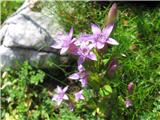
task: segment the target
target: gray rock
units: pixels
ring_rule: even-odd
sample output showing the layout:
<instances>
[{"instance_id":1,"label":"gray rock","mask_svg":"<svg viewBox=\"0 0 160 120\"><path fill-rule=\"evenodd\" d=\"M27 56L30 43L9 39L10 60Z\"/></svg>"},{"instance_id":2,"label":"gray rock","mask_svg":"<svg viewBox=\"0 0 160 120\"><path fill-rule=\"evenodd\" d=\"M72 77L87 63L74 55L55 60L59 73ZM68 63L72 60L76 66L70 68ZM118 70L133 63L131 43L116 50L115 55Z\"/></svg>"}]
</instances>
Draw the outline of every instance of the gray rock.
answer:
<instances>
[{"instance_id":1,"label":"gray rock","mask_svg":"<svg viewBox=\"0 0 160 120\"><path fill-rule=\"evenodd\" d=\"M41 8L43 9L39 12L35 11L32 11L31 7L34 7L34 5L38 0L26 0L22 6L18 9L16 13L15 13L5 21L0 30L0 44L1 42L0 49L0 67L1 69L6 67L7 66L13 66L15 63L15 61L19 61L21 63L26 60L27 60L33 65L37 67L46 67L44 68L50 67L50 63L54 62L54 64L58 64L61 60L66 62L67 57L59 55L59 50L56 50L50 47L53 44L57 41L58 41L57 34L60 33L65 33L65 32L62 26L60 26L56 18L57 18L56 14L55 13L55 18L44 15L43 13L45 13L45 9ZM34 4L30 4L33 3L34 1Z\"/></svg>"},{"instance_id":2,"label":"gray rock","mask_svg":"<svg viewBox=\"0 0 160 120\"><path fill-rule=\"evenodd\" d=\"M0 47L0 51L1 59L0 57L1 65L0 67L4 68L4 64L6 66L11 66L16 67L16 62L19 61L17 62L22 63L26 60L29 60L32 66L37 67L46 68L50 66L50 67L53 66L52 63L57 64L58 64L59 60L60 60L57 54L55 54L51 52L43 52L32 49L23 49L15 47L16 48L12 48L1 46Z\"/></svg>"}]
</instances>

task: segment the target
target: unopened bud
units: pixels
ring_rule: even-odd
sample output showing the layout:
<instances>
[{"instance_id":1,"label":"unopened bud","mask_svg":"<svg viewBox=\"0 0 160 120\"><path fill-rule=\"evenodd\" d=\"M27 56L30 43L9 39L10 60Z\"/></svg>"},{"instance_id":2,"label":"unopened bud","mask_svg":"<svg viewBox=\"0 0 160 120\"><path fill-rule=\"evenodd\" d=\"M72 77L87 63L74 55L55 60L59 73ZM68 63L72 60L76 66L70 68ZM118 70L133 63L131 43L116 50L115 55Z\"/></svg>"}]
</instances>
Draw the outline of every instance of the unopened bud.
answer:
<instances>
[{"instance_id":1,"label":"unopened bud","mask_svg":"<svg viewBox=\"0 0 160 120\"><path fill-rule=\"evenodd\" d=\"M132 101L130 99L126 99L125 104L126 108L130 108L128 107L132 106Z\"/></svg>"},{"instance_id":2,"label":"unopened bud","mask_svg":"<svg viewBox=\"0 0 160 120\"><path fill-rule=\"evenodd\" d=\"M115 22L117 15L117 4L115 2L111 7L108 13L108 16L105 17L105 26L107 26L109 24L113 24Z\"/></svg>"},{"instance_id":3,"label":"unopened bud","mask_svg":"<svg viewBox=\"0 0 160 120\"><path fill-rule=\"evenodd\" d=\"M74 111L74 107L75 107L73 103L69 103L69 108L72 113Z\"/></svg>"},{"instance_id":4,"label":"unopened bud","mask_svg":"<svg viewBox=\"0 0 160 120\"><path fill-rule=\"evenodd\" d=\"M132 93L132 92L134 88L134 83L132 82L131 81L128 85L128 92L131 93Z\"/></svg>"},{"instance_id":5,"label":"unopened bud","mask_svg":"<svg viewBox=\"0 0 160 120\"><path fill-rule=\"evenodd\" d=\"M110 61L108 67L108 73L109 77L113 77L113 75L114 75L116 70L118 66L118 60L114 58L111 60Z\"/></svg>"}]
</instances>

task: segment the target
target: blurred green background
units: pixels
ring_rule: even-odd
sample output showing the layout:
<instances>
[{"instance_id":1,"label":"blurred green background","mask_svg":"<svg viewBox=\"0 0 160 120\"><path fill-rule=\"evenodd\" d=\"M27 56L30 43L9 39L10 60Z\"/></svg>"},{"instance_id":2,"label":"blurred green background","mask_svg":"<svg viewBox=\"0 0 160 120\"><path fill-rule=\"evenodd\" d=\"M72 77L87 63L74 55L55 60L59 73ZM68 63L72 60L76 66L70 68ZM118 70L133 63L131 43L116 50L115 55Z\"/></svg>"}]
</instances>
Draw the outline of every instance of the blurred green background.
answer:
<instances>
[{"instance_id":1,"label":"blurred green background","mask_svg":"<svg viewBox=\"0 0 160 120\"><path fill-rule=\"evenodd\" d=\"M24 0L16 0L10 1L6 0L2 0L1 2L0 0L1 8L1 12L0 10L1 14L1 25L5 20L6 18L12 14L22 5L23 1Z\"/></svg>"}]
</instances>

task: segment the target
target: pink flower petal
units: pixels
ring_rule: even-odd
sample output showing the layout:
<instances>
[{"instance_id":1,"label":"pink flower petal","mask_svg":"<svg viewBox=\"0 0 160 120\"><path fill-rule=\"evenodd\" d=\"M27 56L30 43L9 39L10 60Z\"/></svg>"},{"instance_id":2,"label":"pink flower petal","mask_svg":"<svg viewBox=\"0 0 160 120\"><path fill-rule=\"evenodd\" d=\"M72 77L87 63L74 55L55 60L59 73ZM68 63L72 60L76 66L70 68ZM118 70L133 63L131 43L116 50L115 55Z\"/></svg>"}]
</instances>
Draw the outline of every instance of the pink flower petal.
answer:
<instances>
[{"instance_id":1,"label":"pink flower petal","mask_svg":"<svg viewBox=\"0 0 160 120\"><path fill-rule=\"evenodd\" d=\"M61 55L67 52L68 48L69 47L63 47L60 52Z\"/></svg>"},{"instance_id":2,"label":"pink flower petal","mask_svg":"<svg viewBox=\"0 0 160 120\"><path fill-rule=\"evenodd\" d=\"M71 41L71 43L73 43L78 40L75 38L74 37Z\"/></svg>"},{"instance_id":3,"label":"pink flower petal","mask_svg":"<svg viewBox=\"0 0 160 120\"><path fill-rule=\"evenodd\" d=\"M75 73L71 75L67 78L72 79L76 80L79 79L79 74L77 73Z\"/></svg>"},{"instance_id":4,"label":"pink flower petal","mask_svg":"<svg viewBox=\"0 0 160 120\"><path fill-rule=\"evenodd\" d=\"M63 98L64 100L68 100L69 99L67 95L64 95Z\"/></svg>"},{"instance_id":5,"label":"pink flower petal","mask_svg":"<svg viewBox=\"0 0 160 120\"><path fill-rule=\"evenodd\" d=\"M94 40L94 36L93 36L89 34L84 34L86 35L81 35L79 38L80 41L93 41Z\"/></svg>"},{"instance_id":6,"label":"pink flower petal","mask_svg":"<svg viewBox=\"0 0 160 120\"><path fill-rule=\"evenodd\" d=\"M81 96L80 99L85 99L84 96Z\"/></svg>"},{"instance_id":7,"label":"pink flower petal","mask_svg":"<svg viewBox=\"0 0 160 120\"><path fill-rule=\"evenodd\" d=\"M102 30L102 32L106 37L107 39L109 37L113 29L114 25L115 24L109 24L107 27Z\"/></svg>"},{"instance_id":8,"label":"pink flower petal","mask_svg":"<svg viewBox=\"0 0 160 120\"><path fill-rule=\"evenodd\" d=\"M80 56L78 60L78 65L82 64L85 60L85 58L81 56Z\"/></svg>"},{"instance_id":9,"label":"pink flower petal","mask_svg":"<svg viewBox=\"0 0 160 120\"><path fill-rule=\"evenodd\" d=\"M55 90L56 93L61 93L62 91L61 87L57 86L57 88Z\"/></svg>"},{"instance_id":10,"label":"pink flower petal","mask_svg":"<svg viewBox=\"0 0 160 120\"><path fill-rule=\"evenodd\" d=\"M57 42L50 47L57 49L61 49L62 48L62 44L58 42Z\"/></svg>"},{"instance_id":11,"label":"pink flower petal","mask_svg":"<svg viewBox=\"0 0 160 120\"><path fill-rule=\"evenodd\" d=\"M97 60L96 55L92 52L91 51L87 57L92 60L96 60L95 61Z\"/></svg>"},{"instance_id":12,"label":"pink flower petal","mask_svg":"<svg viewBox=\"0 0 160 120\"><path fill-rule=\"evenodd\" d=\"M70 39L71 39L73 35L73 30L74 32L73 28L71 28L69 34Z\"/></svg>"},{"instance_id":13,"label":"pink flower petal","mask_svg":"<svg viewBox=\"0 0 160 120\"><path fill-rule=\"evenodd\" d=\"M91 27L93 34L96 34L94 35L99 34L101 33L101 29L95 24L92 24Z\"/></svg>"},{"instance_id":14,"label":"pink flower petal","mask_svg":"<svg viewBox=\"0 0 160 120\"><path fill-rule=\"evenodd\" d=\"M63 100L61 99L56 101L58 106L62 103Z\"/></svg>"},{"instance_id":15,"label":"pink flower petal","mask_svg":"<svg viewBox=\"0 0 160 120\"><path fill-rule=\"evenodd\" d=\"M119 45L119 43L115 40L111 38L108 38L106 42L107 43L113 45Z\"/></svg>"},{"instance_id":16,"label":"pink flower petal","mask_svg":"<svg viewBox=\"0 0 160 120\"><path fill-rule=\"evenodd\" d=\"M66 38L67 37L69 36L65 34L66 35L59 35L57 39L59 39L60 42L63 42Z\"/></svg>"},{"instance_id":17,"label":"pink flower petal","mask_svg":"<svg viewBox=\"0 0 160 120\"><path fill-rule=\"evenodd\" d=\"M86 87L88 82L87 79L88 78L83 78L79 80L81 83L82 87Z\"/></svg>"},{"instance_id":18,"label":"pink flower petal","mask_svg":"<svg viewBox=\"0 0 160 120\"><path fill-rule=\"evenodd\" d=\"M68 89L68 86L66 86L63 90L64 94Z\"/></svg>"},{"instance_id":19,"label":"pink flower petal","mask_svg":"<svg viewBox=\"0 0 160 120\"><path fill-rule=\"evenodd\" d=\"M58 95L54 95L52 98L52 101L56 101L58 97Z\"/></svg>"},{"instance_id":20,"label":"pink flower petal","mask_svg":"<svg viewBox=\"0 0 160 120\"><path fill-rule=\"evenodd\" d=\"M98 41L96 45L97 49L102 49L104 47L105 43L99 42Z\"/></svg>"},{"instance_id":21,"label":"pink flower petal","mask_svg":"<svg viewBox=\"0 0 160 120\"><path fill-rule=\"evenodd\" d=\"M79 64L78 66L78 70L81 72L86 70L85 69L82 64Z\"/></svg>"}]
</instances>

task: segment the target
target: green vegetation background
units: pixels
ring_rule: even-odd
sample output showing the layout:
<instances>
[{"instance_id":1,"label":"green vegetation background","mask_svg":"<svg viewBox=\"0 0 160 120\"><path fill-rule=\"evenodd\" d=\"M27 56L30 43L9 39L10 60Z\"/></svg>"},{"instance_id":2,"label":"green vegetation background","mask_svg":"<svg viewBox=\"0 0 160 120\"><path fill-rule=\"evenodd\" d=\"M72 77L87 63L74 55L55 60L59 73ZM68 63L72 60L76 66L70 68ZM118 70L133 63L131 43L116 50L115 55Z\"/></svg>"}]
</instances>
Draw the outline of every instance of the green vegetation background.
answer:
<instances>
[{"instance_id":1,"label":"green vegetation background","mask_svg":"<svg viewBox=\"0 0 160 120\"><path fill-rule=\"evenodd\" d=\"M0 11L1 15L1 25L5 20L5 19L16 11L20 6L21 4L22 6L23 0L19 0L9 1L2 0L1 2L0 0L1 7Z\"/></svg>"}]
</instances>

